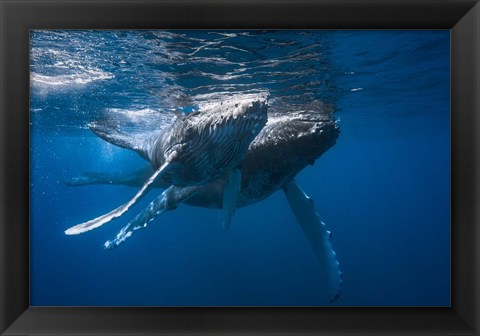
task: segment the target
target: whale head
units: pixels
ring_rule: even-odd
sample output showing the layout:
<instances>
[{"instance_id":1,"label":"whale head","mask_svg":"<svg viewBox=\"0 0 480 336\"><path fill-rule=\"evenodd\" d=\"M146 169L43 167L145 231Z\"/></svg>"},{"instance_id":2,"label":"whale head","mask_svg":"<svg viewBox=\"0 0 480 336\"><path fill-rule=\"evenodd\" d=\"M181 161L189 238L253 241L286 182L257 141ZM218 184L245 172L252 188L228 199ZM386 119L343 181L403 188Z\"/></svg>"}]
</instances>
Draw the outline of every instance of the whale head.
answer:
<instances>
[{"instance_id":1,"label":"whale head","mask_svg":"<svg viewBox=\"0 0 480 336\"><path fill-rule=\"evenodd\" d=\"M313 165L315 161L324 153L335 144L340 132L340 129L336 121L333 120L331 115L314 113L303 112L298 114L294 113L290 116L289 126L282 126L287 128L286 132L289 134L289 148L295 155L308 161L308 164Z\"/></svg>"},{"instance_id":2,"label":"whale head","mask_svg":"<svg viewBox=\"0 0 480 336\"><path fill-rule=\"evenodd\" d=\"M332 107L320 103L316 110L308 111L291 111L287 113L270 114L266 125L252 143L249 151L264 157L272 155L277 155L279 160L286 157L291 158L296 161L305 161L311 164L330 148L335 144L340 132L339 127L333 118Z\"/></svg>"},{"instance_id":3,"label":"whale head","mask_svg":"<svg viewBox=\"0 0 480 336\"><path fill-rule=\"evenodd\" d=\"M167 160L173 161L171 172L165 175L164 180L176 186L202 185L214 180L240 165L245 158L250 144L266 124L268 104L265 98L259 97L232 97L231 99L217 103L205 105L200 111L189 114L183 118L179 118L159 140L153 154L152 164L157 167Z\"/></svg>"},{"instance_id":4,"label":"whale head","mask_svg":"<svg viewBox=\"0 0 480 336\"><path fill-rule=\"evenodd\" d=\"M292 111L288 113L271 114L266 125L250 145L247 157L243 162L242 169L245 178L242 183L243 193L248 197L241 198L239 202L243 207L259 197L266 197L282 187L291 180L308 165L312 165L329 149L334 146L339 135L340 131L337 123L333 120L332 115L326 107L321 107L317 110L312 112L300 111Z\"/></svg>"}]
</instances>

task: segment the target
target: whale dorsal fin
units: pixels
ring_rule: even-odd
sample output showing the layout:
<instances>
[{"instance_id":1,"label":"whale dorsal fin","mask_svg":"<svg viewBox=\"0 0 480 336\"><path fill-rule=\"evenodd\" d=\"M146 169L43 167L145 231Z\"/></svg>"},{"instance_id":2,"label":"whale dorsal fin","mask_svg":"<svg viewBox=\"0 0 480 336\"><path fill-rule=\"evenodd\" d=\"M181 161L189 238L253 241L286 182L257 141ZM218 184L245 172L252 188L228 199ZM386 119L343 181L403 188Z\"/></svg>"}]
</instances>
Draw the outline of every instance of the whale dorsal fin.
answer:
<instances>
[{"instance_id":1,"label":"whale dorsal fin","mask_svg":"<svg viewBox=\"0 0 480 336\"><path fill-rule=\"evenodd\" d=\"M330 234L325 225L319 218L312 201L294 181L290 181L283 189L290 206L300 225L305 233L310 244L321 263L326 275L330 300L334 301L340 296L342 281L342 276L336 256L331 243Z\"/></svg>"}]
</instances>

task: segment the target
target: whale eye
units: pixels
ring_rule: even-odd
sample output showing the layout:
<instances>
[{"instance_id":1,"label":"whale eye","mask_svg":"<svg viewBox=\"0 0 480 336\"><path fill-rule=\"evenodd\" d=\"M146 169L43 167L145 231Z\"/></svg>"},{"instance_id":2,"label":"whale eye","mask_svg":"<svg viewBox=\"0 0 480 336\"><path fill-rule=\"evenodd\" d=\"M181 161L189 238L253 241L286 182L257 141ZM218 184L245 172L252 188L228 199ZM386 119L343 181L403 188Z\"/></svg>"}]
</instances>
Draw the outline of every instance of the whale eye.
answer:
<instances>
[{"instance_id":1,"label":"whale eye","mask_svg":"<svg viewBox=\"0 0 480 336\"><path fill-rule=\"evenodd\" d=\"M188 137L193 135L193 127L191 126L187 126L185 130L185 136L187 136Z\"/></svg>"}]
</instances>

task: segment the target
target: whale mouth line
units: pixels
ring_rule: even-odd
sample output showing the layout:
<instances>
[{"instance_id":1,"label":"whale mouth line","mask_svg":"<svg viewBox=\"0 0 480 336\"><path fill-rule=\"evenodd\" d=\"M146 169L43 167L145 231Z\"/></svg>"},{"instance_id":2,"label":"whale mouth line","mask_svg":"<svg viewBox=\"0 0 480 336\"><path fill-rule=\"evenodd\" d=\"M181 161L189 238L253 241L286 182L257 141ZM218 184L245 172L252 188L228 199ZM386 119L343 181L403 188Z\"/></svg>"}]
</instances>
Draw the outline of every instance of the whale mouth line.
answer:
<instances>
[{"instance_id":1,"label":"whale mouth line","mask_svg":"<svg viewBox=\"0 0 480 336\"><path fill-rule=\"evenodd\" d=\"M168 147L164 152L165 156L167 157L172 154L173 151L175 147L180 146L183 144L180 142L176 142L178 143L175 143Z\"/></svg>"}]
</instances>

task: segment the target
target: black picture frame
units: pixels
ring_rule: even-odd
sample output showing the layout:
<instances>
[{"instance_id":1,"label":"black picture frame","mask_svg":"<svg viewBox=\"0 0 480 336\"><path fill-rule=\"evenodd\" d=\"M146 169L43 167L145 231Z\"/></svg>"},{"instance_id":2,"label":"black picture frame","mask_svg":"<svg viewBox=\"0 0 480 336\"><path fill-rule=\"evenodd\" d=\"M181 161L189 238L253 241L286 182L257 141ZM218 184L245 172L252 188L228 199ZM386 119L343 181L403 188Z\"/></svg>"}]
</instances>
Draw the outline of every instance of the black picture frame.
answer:
<instances>
[{"instance_id":1,"label":"black picture frame","mask_svg":"<svg viewBox=\"0 0 480 336\"><path fill-rule=\"evenodd\" d=\"M479 247L480 243L479 217L480 101L480 3L470 0L391 1L339 0L335 1L289 0L223 0L164 0L83 0L0 0L1 47L0 53L0 162L1 166L0 185L0 332L4 335L272 335L480 335ZM452 269L452 306L448 308L168 308L120 308L29 307L29 29L49 29L255 29L451 29L451 141Z\"/></svg>"}]
</instances>

